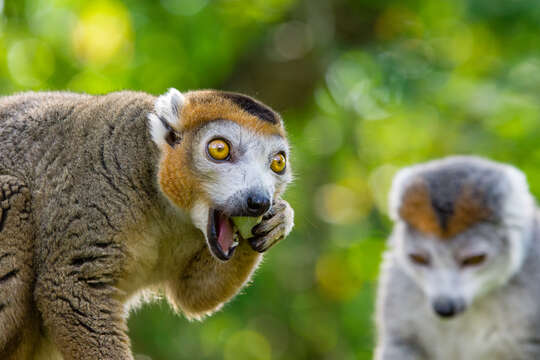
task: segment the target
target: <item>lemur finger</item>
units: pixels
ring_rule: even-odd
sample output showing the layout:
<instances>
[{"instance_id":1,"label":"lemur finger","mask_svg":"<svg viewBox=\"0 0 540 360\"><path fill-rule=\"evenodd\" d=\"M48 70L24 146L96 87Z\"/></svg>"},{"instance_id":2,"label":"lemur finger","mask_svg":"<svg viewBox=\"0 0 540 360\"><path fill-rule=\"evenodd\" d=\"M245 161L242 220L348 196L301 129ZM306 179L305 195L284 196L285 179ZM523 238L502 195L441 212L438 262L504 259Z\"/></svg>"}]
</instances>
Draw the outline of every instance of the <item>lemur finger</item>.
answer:
<instances>
[{"instance_id":1,"label":"lemur finger","mask_svg":"<svg viewBox=\"0 0 540 360\"><path fill-rule=\"evenodd\" d=\"M263 235L269 232L285 220L285 216L283 212L278 212L280 213L275 213L272 217L265 219L258 224L252 229L252 233L255 235Z\"/></svg>"},{"instance_id":2,"label":"lemur finger","mask_svg":"<svg viewBox=\"0 0 540 360\"><path fill-rule=\"evenodd\" d=\"M294 224L294 212L290 206L286 201L280 200L279 202L275 207L275 212L273 216L265 220L256 226L253 230L255 237L250 239L249 241L252 247L256 251L261 252L265 251L289 234Z\"/></svg>"},{"instance_id":3,"label":"lemur finger","mask_svg":"<svg viewBox=\"0 0 540 360\"><path fill-rule=\"evenodd\" d=\"M281 240L285 237L285 232L286 228L284 224L280 224L272 230L267 234L259 237L255 237L249 240L251 245L254 250L261 253L267 251L271 247Z\"/></svg>"},{"instance_id":4,"label":"lemur finger","mask_svg":"<svg viewBox=\"0 0 540 360\"><path fill-rule=\"evenodd\" d=\"M262 222L257 225L251 230L254 235L261 235L267 233L277 226L278 224L283 223L287 224L287 230L285 236L289 233L293 226L294 213L290 205L285 201L280 199L273 205L271 211L270 209L271 214L264 217Z\"/></svg>"},{"instance_id":5,"label":"lemur finger","mask_svg":"<svg viewBox=\"0 0 540 360\"><path fill-rule=\"evenodd\" d=\"M275 202L274 203L269 211L263 216L263 220L269 219L278 213L282 211L286 208L286 204L288 204L283 200L280 199Z\"/></svg>"}]
</instances>

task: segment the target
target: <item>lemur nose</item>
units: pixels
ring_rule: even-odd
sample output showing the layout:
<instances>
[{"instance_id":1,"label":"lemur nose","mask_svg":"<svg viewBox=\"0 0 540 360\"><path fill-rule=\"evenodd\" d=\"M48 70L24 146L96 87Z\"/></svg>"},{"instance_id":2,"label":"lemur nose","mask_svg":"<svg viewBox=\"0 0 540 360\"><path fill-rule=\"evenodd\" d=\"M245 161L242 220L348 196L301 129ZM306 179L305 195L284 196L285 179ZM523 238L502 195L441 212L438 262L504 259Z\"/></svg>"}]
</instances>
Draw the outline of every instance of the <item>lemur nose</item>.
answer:
<instances>
[{"instance_id":1,"label":"lemur nose","mask_svg":"<svg viewBox=\"0 0 540 360\"><path fill-rule=\"evenodd\" d=\"M250 216L260 216L267 212L270 207L270 199L266 196L258 194L250 194L247 199L247 210Z\"/></svg>"},{"instance_id":2,"label":"lemur nose","mask_svg":"<svg viewBox=\"0 0 540 360\"><path fill-rule=\"evenodd\" d=\"M454 299L446 297L440 297L435 299L433 303L433 309L439 316L448 318L456 315L461 312L465 309L465 304L463 300L459 298Z\"/></svg>"}]
</instances>

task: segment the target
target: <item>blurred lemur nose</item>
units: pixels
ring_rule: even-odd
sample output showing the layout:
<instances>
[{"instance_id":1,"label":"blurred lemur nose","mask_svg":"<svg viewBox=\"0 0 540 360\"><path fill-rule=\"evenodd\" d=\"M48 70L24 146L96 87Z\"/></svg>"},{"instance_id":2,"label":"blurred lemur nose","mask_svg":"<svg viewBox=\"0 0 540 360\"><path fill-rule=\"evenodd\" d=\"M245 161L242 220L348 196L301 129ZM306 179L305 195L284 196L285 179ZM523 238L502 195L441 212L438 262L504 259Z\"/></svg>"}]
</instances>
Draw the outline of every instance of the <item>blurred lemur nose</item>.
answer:
<instances>
[{"instance_id":1,"label":"blurred lemur nose","mask_svg":"<svg viewBox=\"0 0 540 360\"><path fill-rule=\"evenodd\" d=\"M439 297L434 300L433 305L433 309L438 315L442 317L449 318L454 316L462 312L465 308L465 303L463 299L459 298Z\"/></svg>"},{"instance_id":2,"label":"blurred lemur nose","mask_svg":"<svg viewBox=\"0 0 540 360\"><path fill-rule=\"evenodd\" d=\"M261 216L269 210L270 206L270 199L265 195L258 193L250 193L247 198L247 211L250 216Z\"/></svg>"}]
</instances>

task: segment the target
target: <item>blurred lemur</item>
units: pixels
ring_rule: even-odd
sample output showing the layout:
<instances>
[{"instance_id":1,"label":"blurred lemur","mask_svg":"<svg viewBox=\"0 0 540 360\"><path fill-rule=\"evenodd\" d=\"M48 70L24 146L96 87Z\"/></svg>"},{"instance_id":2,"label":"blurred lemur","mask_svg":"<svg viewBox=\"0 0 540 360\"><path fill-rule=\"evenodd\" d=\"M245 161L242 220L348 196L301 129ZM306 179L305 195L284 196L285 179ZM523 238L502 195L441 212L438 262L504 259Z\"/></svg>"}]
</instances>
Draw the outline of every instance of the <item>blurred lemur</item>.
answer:
<instances>
[{"instance_id":1,"label":"blurred lemur","mask_svg":"<svg viewBox=\"0 0 540 360\"><path fill-rule=\"evenodd\" d=\"M392 215L395 225L383 263L377 302L378 343L376 351L376 360L464 360L468 359L505 360L527 360L540 359L540 216L523 174L514 167L474 157L451 157L404 169L395 177L390 197Z\"/></svg>"},{"instance_id":2,"label":"blurred lemur","mask_svg":"<svg viewBox=\"0 0 540 360\"><path fill-rule=\"evenodd\" d=\"M0 359L132 359L126 328L126 311L142 292L162 291L171 305L191 318L200 318L217 310L246 284L261 259L261 253L288 234L293 227L293 211L281 196L291 178L288 143L281 116L260 102L240 94L215 91L180 92L173 89L158 98L143 93L123 92L94 96L69 93L26 93L0 99ZM236 216L262 217L249 241L240 237L230 218Z\"/></svg>"}]
</instances>

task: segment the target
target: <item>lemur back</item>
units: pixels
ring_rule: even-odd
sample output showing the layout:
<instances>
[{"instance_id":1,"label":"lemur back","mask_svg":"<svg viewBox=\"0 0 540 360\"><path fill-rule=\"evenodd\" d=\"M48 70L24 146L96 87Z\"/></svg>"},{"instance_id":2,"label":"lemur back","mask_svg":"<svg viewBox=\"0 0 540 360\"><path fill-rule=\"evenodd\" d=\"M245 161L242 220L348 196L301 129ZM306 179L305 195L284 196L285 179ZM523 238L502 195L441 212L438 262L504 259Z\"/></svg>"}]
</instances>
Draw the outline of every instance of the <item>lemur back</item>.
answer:
<instances>
[{"instance_id":1,"label":"lemur back","mask_svg":"<svg viewBox=\"0 0 540 360\"><path fill-rule=\"evenodd\" d=\"M201 318L217 310L248 282L264 251L288 234L292 227L292 209L280 198L290 177L290 168L277 175L269 167L277 153L287 155L288 149L281 118L266 106L244 95L211 91L180 93L173 89L160 97L134 92L122 92L99 96L64 93L29 93L0 98L0 358L15 359L132 359L125 321L130 304L136 304L140 293L151 291L165 295L174 308L192 318ZM268 179L258 189L269 197L264 204L245 183L235 183L239 193L229 194L218 188L218 181L225 181L212 175L235 166L240 176ZM215 162L205 149L211 136L226 140L237 161ZM239 237L231 216L265 216L249 240ZM271 116L275 121L272 125L260 117ZM163 187L165 183L175 188L174 194ZM229 208L221 204L222 197L227 197ZM251 149L267 153L254 156ZM226 180L234 182L235 176L231 173ZM220 215L210 223L211 213ZM229 240L234 236L240 243Z\"/></svg>"}]
</instances>

